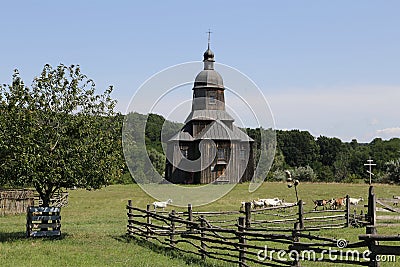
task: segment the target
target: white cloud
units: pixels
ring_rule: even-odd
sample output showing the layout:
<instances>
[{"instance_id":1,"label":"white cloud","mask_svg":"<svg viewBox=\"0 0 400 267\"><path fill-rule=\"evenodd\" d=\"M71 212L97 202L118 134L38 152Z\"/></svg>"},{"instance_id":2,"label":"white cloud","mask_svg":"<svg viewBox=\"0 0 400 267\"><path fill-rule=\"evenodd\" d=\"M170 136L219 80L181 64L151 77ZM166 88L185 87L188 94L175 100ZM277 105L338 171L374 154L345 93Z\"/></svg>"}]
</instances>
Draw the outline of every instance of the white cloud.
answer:
<instances>
[{"instance_id":1,"label":"white cloud","mask_svg":"<svg viewBox=\"0 0 400 267\"><path fill-rule=\"evenodd\" d=\"M387 139L395 137L400 137L400 127L391 127L393 128L388 128L377 130L376 133L377 136L382 138Z\"/></svg>"}]
</instances>

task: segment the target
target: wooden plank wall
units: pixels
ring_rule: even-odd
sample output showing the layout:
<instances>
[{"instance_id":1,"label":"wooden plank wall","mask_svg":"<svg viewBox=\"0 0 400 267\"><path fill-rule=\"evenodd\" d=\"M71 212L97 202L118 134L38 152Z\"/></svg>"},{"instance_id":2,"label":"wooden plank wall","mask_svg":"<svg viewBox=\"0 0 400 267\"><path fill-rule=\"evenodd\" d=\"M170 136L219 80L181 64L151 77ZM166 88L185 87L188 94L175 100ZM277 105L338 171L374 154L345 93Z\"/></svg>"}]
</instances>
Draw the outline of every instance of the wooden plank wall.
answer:
<instances>
[{"instance_id":1,"label":"wooden plank wall","mask_svg":"<svg viewBox=\"0 0 400 267\"><path fill-rule=\"evenodd\" d=\"M34 190L20 189L22 190L0 190L0 216L21 214L25 213L28 207L33 205L34 201Z\"/></svg>"}]
</instances>

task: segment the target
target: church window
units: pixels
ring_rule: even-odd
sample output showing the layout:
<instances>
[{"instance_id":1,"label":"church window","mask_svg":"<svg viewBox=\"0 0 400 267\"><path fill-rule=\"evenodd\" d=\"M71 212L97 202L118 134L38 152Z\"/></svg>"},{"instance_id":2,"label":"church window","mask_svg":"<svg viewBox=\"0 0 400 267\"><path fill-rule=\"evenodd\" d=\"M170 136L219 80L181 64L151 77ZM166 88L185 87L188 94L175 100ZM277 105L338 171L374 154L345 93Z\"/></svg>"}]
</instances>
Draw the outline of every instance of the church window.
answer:
<instances>
[{"instance_id":1,"label":"church window","mask_svg":"<svg viewBox=\"0 0 400 267\"><path fill-rule=\"evenodd\" d=\"M226 160L226 149L222 148L218 148L217 155L218 160Z\"/></svg>"},{"instance_id":2,"label":"church window","mask_svg":"<svg viewBox=\"0 0 400 267\"><path fill-rule=\"evenodd\" d=\"M240 159L245 159L246 157L246 151L243 149L241 149L239 155L240 153Z\"/></svg>"},{"instance_id":3,"label":"church window","mask_svg":"<svg viewBox=\"0 0 400 267\"><path fill-rule=\"evenodd\" d=\"M216 92L209 92L209 104L216 104Z\"/></svg>"}]
</instances>

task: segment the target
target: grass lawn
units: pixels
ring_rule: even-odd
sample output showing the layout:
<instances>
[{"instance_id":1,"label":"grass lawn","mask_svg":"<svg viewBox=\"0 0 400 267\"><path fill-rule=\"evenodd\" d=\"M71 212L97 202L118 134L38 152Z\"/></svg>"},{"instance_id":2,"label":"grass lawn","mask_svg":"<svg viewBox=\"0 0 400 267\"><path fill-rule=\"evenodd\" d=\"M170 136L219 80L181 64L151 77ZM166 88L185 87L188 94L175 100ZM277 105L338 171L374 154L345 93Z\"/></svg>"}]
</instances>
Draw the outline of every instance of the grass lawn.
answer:
<instances>
[{"instance_id":1,"label":"grass lawn","mask_svg":"<svg viewBox=\"0 0 400 267\"><path fill-rule=\"evenodd\" d=\"M204 263L200 261L196 257L186 256L125 238L127 219L125 207L128 199L132 199L134 205L145 208L146 204L155 201L148 196L136 185L114 185L95 191L76 190L70 192L69 206L62 209L62 238L58 239L25 239L25 215L0 217L0 266L163 266L231 266L208 260ZM248 184L241 184L235 187L231 192L221 199L209 205L194 208L194 210L239 210L240 202L258 198L282 197L288 202L295 201L294 189L288 189L284 183L264 183L257 191L251 194L247 192ZM361 196L367 199L368 185L358 184L313 184L304 183L299 185L299 197L306 202L305 211L313 208L312 199L318 199L344 196L348 194L353 197ZM318 235L357 241L359 234L365 234L365 228L349 228L336 230L321 230ZM394 195L400 195L400 186L376 185L375 192L379 198L390 198ZM378 234L400 234L400 229L392 227L378 228ZM397 266L392 263L382 263L382 266Z\"/></svg>"}]
</instances>

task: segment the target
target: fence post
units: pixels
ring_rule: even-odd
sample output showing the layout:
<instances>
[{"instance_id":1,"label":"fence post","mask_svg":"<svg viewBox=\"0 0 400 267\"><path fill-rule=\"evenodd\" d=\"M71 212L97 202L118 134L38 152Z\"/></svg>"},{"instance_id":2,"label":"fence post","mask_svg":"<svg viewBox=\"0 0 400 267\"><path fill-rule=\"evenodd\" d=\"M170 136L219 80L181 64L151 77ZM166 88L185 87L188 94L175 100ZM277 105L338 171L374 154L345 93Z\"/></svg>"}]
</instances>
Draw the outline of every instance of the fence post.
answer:
<instances>
[{"instance_id":1,"label":"fence post","mask_svg":"<svg viewBox=\"0 0 400 267\"><path fill-rule=\"evenodd\" d=\"M246 228L250 228L251 226L251 202L246 202L245 205L245 224Z\"/></svg>"},{"instance_id":2,"label":"fence post","mask_svg":"<svg viewBox=\"0 0 400 267\"><path fill-rule=\"evenodd\" d=\"M150 211L150 204L147 204L146 209L147 213L146 214L146 222L147 224L146 228L147 230L146 239L147 241L150 235L151 235L150 226L149 226L151 223L151 218L149 213Z\"/></svg>"},{"instance_id":3,"label":"fence post","mask_svg":"<svg viewBox=\"0 0 400 267\"><path fill-rule=\"evenodd\" d=\"M368 218L371 225L375 225L376 223L376 198L374 192L374 187L372 186L369 187L368 204Z\"/></svg>"},{"instance_id":4,"label":"fence post","mask_svg":"<svg viewBox=\"0 0 400 267\"><path fill-rule=\"evenodd\" d=\"M246 249L245 244L246 246L246 240L244 232L246 227L245 222L246 218L244 217L239 217L238 223L239 241L239 267L242 267L247 266L246 263Z\"/></svg>"},{"instance_id":5,"label":"fence post","mask_svg":"<svg viewBox=\"0 0 400 267\"><path fill-rule=\"evenodd\" d=\"M358 226L358 222L357 213L355 209L353 212L353 218L355 227L356 226Z\"/></svg>"},{"instance_id":6,"label":"fence post","mask_svg":"<svg viewBox=\"0 0 400 267\"><path fill-rule=\"evenodd\" d=\"M188 221L193 222L193 215L192 204L188 204ZM192 224L188 224L187 227L187 231L188 231L192 232L193 230Z\"/></svg>"},{"instance_id":7,"label":"fence post","mask_svg":"<svg viewBox=\"0 0 400 267\"><path fill-rule=\"evenodd\" d=\"M175 235L175 220L174 222L175 214L175 210L172 210L170 214L169 213L170 223L171 221L170 230L170 245L171 247L175 247L175 241L174 243Z\"/></svg>"},{"instance_id":8,"label":"fence post","mask_svg":"<svg viewBox=\"0 0 400 267\"><path fill-rule=\"evenodd\" d=\"M370 260L369 267L379 267L380 265L379 261L376 261L376 255L377 255L374 251L375 246L379 245L378 244L378 241L375 241L370 239L369 241L368 239L368 245L367 245L370 251L371 252L369 256ZM366 234L377 234L377 230L375 226L376 225L368 225L366 228Z\"/></svg>"},{"instance_id":9,"label":"fence post","mask_svg":"<svg viewBox=\"0 0 400 267\"><path fill-rule=\"evenodd\" d=\"M127 205L128 213L128 225L127 234L130 235L131 235L132 228L131 227L133 224L131 220L133 219L132 208L131 210L132 204L132 200L128 200L128 207Z\"/></svg>"},{"instance_id":10,"label":"fence post","mask_svg":"<svg viewBox=\"0 0 400 267\"><path fill-rule=\"evenodd\" d=\"M295 223L294 224L294 228L292 232L292 235L294 246L288 248L290 249L294 249L299 252L295 254L300 255L300 252L294 247L296 242L298 242L300 241L299 234L300 233L299 230L301 229L300 224L301 223L297 222ZM298 267L302 266L300 264L299 258L296 258L292 263L291 267ZM299 203L300 205L300 201L301 201L300 199Z\"/></svg>"},{"instance_id":11,"label":"fence post","mask_svg":"<svg viewBox=\"0 0 400 267\"><path fill-rule=\"evenodd\" d=\"M206 256L206 246L204 240L205 236L204 229L206 226L205 222L204 215L201 215L200 218L200 224L201 242L201 256L202 260L205 260Z\"/></svg>"},{"instance_id":12,"label":"fence post","mask_svg":"<svg viewBox=\"0 0 400 267\"><path fill-rule=\"evenodd\" d=\"M304 211L303 202L304 201L300 200L298 202L298 220L300 229L304 229Z\"/></svg>"},{"instance_id":13,"label":"fence post","mask_svg":"<svg viewBox=\"0 0 400 267\"><path fill-rule=\"evenodd\" d=\"M349 195L346 195L346 227L349 227L350 225L350 199Z\"/></svg>"}]
</instances>

